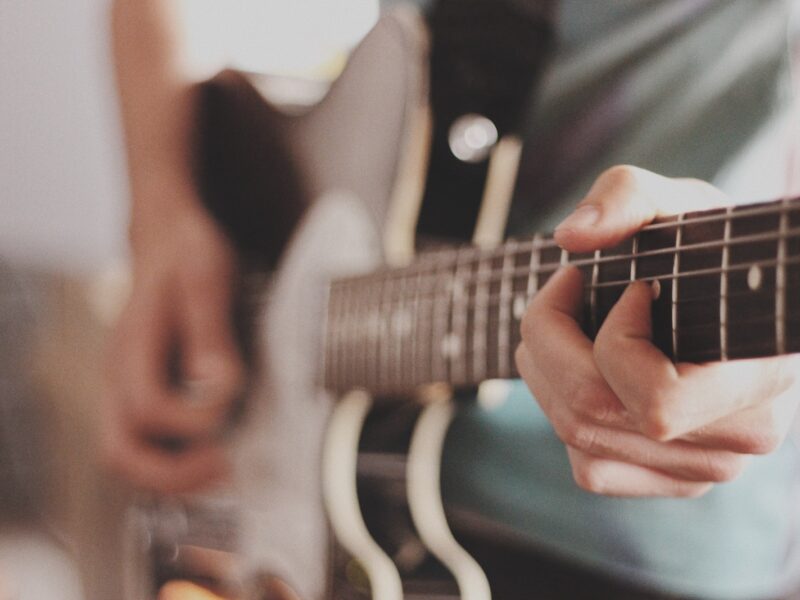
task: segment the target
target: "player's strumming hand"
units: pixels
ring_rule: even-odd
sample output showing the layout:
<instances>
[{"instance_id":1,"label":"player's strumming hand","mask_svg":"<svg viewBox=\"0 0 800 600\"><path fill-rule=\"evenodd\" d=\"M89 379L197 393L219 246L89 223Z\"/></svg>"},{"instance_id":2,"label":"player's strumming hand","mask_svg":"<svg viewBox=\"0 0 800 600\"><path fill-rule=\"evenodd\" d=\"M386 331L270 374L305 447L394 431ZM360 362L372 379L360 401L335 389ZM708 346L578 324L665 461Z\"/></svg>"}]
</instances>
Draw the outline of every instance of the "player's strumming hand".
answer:
<instances>
[{"instance_id":1,"label":"player's strumming hand","mask_svg":"<svg viewBox=\"0 0 800 600\"><path fill-rule=\"evenodd\" d=\"M109 353L109 390L103 429L107 457L112 466L136 485L161 492L179 492L197 489L223 476L227 466L219 434L227 420L231 406L242 386L243 367L232 330L232 289L235 272L234 249L201 206L190 186L158 185L152 193L173 195L168 202L161 202L164 209L142 216L132 224L133 282L130 298L117 326ZM182 451L166 449L164 440L179 441Z\"/></svg>"},{"instance_id":2,"label":"player's strumming hand","mask_svg":"<svg viewBox=\"0 0 800 600\"><path fill-rule=\"evenodd\" d=\"M625 496L697 496L707 491L714 483L731 480L742 471L750 455L768 453L777 448L787 434L800 398L800 360L795 356L704 364L673 363L651 343L650 305L653 291L645 282L632 284L606 319L593 343L584 335L578 322L583 294L581 273L568 267L552 277L534 299L522 322L523 341L515 354L519 370L558 434L566 445L576 483L591 492ZM660 215L709 208L726 202L723 193L704 182L666 178L634 167L616 167L601 175L577 210L556 231L556 241L570 252L585 252L614 245Z\"/></svg>"}]
</instances>

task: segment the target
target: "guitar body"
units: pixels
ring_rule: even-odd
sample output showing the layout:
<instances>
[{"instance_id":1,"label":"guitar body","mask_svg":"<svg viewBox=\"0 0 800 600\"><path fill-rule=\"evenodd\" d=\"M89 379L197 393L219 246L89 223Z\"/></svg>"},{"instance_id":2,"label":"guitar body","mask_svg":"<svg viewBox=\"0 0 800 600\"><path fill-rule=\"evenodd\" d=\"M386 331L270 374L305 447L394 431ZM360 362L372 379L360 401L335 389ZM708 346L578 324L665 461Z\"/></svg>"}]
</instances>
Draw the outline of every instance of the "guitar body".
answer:
<instances>
[{"instance_id":1,"label":"guitar body","mask_svg":"<svg viewBox=\"0 0 800 600\"><path fill-rule=\"evenodd\" d=\"M249 400L250 406L236 448L237 488L243 503L240 553L246 573L266 572L283 578L293 586L302 598L322 598L327 583L330 543L322 500L322 441L335 398L322 388L321 355L323 329L326 317L327 288L332 278L345 273L355 274L370 271L382 263L379 232L362 202L350 194L332 193L319 199L306 215L284 256L280 270L271 283L263 317L258 320L259 347L262 360Z\"/></svg>"},{"instance_id":2,"label":"guitar body","mask_svg":"<svg viewBox=\"0 0 800 600\"><path fill-rule=\"evenodd\" d=\"M246 296L258 289L256 304L244 302L243 339L253 373L244 413L231 444L236 469L233 484L208 495L189 499L160 498L131 512L129 599L151 598L168 582L188 578L225 597L293 597L311 600L491 599L490 584L482 570L450 533L439 489L441 451L456 406L451 388L473 389L488 379L517 377L513 354L526 305L557 269L569 263L585 274L585 330L592 337L628 284L636 278L659 283L660 296L653 304L654 343L673 360L700 362L800 352L800 199L681 215L660 220L614 248L572 257L546 235L499 244L519 161L519 142L502 134L481 165L469 167L465 182L480 172L484 189L480 203L470 199L475 245L414 254L416 229L428 237L469 238L463 225L454 230L419 209L424 196L426 212L438 194L458 200L457 166L440 134L448 128L434 123L429 100L427 27L418 15L405 12L386 16L353 54L348 68L315 108L286 113L262 96L260 81L229 71L199 88L198 179L208 206L239 247L247 266L262 271L254 286L244 285ZM717 319L691 309L691 300L719 296ZM727 325L759 313L744 337Z\"/></svg>"},{"instance_id":3,"label":"guitar body","mask_svg":"<svg viewBox=\"0 0 800 600\"><path fill-rule=\"evenodd\" d=\"M331 280L409 261L413 255L415 230L425 184L431 129L428 82L428 31L421 16L407 8L384 17L354 52L347 67L318 105L303 109L277 107L261 92L270 82L229 70L198 87L197 178L208 208L237 245L247 267L256 272L245 282L242 341L252 372L244 414L231 443L236 473L232 485L187 499L155 498L131 509L126 537L126 597L137 600L156 596L189 600L210 594L232 596L265 594L248 588L273 577L286 583L301 599L402 598L401 570L411 579L411 590L456 592L455 581L419 540L404 502L396 503L404 526L379 544L373 541L361 510L364 505L374 532L377 521L395 520L392 511L371 511L377 497L398 486L397 477L356 477L356 464L364 421L387 421L387 402L374 409L372 398L360 396L362 414L346 423L347 435L331 444L327 431L337 398L323 388L323 343L328 287ZM393 440L379 448L366 435L371 457L394 454ZM351 539L357 529L362 543Z\"/></svg>"}]
</instances>

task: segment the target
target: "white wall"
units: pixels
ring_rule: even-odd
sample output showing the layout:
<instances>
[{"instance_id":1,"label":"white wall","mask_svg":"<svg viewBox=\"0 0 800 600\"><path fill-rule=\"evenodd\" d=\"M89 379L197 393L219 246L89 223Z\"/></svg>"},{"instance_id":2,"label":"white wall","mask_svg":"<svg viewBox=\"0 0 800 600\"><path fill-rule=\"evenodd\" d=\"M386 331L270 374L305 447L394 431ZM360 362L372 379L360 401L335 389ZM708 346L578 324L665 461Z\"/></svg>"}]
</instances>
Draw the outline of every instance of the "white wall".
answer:
<instances>
[{"instance_id":1,"label":"white wall","mask_svg":"<svg viewBox=\"0 0 800 600\"><path fill-rule=\"evenodd\" d=\"M108 15L110 0L0 0L0 257L54 269L95 270L124 256L127 191L109 48ZM377 16L377 0L292 0L182 0L190 28L188 40L195 53L223 54L235 64L272 71L313 70L331 53L357 42Z\"/></svg>"},{"instance_id":2,"label":"white wall","mask_svg":"<svg viewBox=\"0 0 800 600\"><path fill-rule=\"evenodd\" d=\"M108 48L108 0L0 0L0 256L24 263L73 270L95 269L123 254L126 188Z\"/></svg>"}]
</instances>

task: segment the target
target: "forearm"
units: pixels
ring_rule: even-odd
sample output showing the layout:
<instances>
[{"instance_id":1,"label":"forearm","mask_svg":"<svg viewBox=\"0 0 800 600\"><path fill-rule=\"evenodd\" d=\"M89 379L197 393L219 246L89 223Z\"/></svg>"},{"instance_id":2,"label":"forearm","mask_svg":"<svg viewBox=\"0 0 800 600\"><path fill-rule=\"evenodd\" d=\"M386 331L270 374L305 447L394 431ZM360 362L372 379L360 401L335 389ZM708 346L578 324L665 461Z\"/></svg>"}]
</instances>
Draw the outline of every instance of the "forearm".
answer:
<instances>
[{"instance_id":1,"label":"forearm","mask_svg":"<svg viewBox=\"0 0 800 600\"><path fill-rule=\"evenodd\" d=\"M115 0L112 13L113 47L127 153L132 196L131 219L131 235L134 245L141 229L169 221L169 215L194 207L197 202L191 178L190 139L193 117L192 82L183 58L182 44L174 0Z\"/></svg>"}]
</instances>

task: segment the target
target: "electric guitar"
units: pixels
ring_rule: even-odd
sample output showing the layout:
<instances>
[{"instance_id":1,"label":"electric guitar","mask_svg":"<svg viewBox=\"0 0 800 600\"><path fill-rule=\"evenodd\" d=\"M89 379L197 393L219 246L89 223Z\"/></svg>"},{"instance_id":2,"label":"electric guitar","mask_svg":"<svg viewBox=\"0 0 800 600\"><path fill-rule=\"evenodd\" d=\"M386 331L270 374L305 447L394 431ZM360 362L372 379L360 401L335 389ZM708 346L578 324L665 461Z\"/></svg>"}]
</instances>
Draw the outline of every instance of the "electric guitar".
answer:
<instances>
[{"instance_id":1,"label":"electric guitar","mask_svg":"<svg viewBox=\"0 0 800 600\"><path fill-rule=\"evenodd\" d=\"M234 485L206 502L162 500L146 514L138 513L130 538L138 590L129 597L146 597L171 579L194 579L229 595L265 596L263 581L277 577L303 598L400 600L406 598L489 600L493 582L453 536L439 490L440 455L449 423L458 408L452 390L474 388L490 380L517 377L513 354L520 340L519 323L530 300L560 266L575 265L583 271L585 283L585 331L592 337L631 280L653 281L658 293L653 305L654 343L674 361L712 361L800 352L800 199L678 215L657 221L615 248L575 256L559 248L548 235L500 242L519 157L519 142L512 136L500 136L483 159L484 183L473 243L416 252L416 226L426 188L430 188L431 140L435 129L429 98L427 25L416 15L403 11L386 16L353 54L350 65L317 108L289 117L267 102L251 79L229 71L202 87L198 177L211 209L238 242L247 262L273 272L246 312L254 340L249 346L254 372L244 417L233 443L237 471Z\"/></svg>"}]
</instances>

